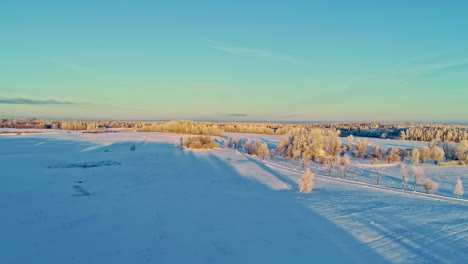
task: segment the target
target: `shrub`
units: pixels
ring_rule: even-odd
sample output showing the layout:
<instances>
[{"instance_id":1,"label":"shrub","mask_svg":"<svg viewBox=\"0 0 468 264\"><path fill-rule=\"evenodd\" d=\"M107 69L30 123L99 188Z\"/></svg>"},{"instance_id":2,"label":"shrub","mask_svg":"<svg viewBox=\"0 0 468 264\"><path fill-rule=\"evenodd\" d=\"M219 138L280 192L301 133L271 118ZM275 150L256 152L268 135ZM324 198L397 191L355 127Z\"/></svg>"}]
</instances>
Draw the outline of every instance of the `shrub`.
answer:
<instances>
[{"instance_id":1,"label":"shrub","mask_svg":"<svg viewBox=\"0 0 468 264\"><path fill-rule=\"evenodd\" d=\"M440 162L439 161L438 166L451 166L460 165L460 162L458 161L452 161L448 162Z\"/></svg>"},{"instance_id":2,"label":"shrub","mask_svg":"<svg viewBox=\"0 0 468 264\"><path fill-rule=\"evenodd\" d=\"M423 187L426 191L427 195L429 192L433 192L438 188L438 184L430 179L429 178L425 178L422 183Z\"/></svg>"},{"instance_id":3,"label":"shrub","mask_svg":"<svg viewBox=\"0 0 468 264\"><path fill-rule=\"evenodd\" d=\"M195 136L193 137L184 137L182 141L183 146L190 149L215 149L218 147L212 137L208 136Z\"/></svg>"},{"instance_id":4,"label":"shrub","mask_svg":"<svg viewBox=\"0 0 468 264\"><path fill-rule=\"evenodd\" d=\"M458 177L457 182L455 186L454 191L453 193L458 196L456 197L458 198L464 194L464 190L461 179L459 178Z\"/></svg>"}]
</instances>

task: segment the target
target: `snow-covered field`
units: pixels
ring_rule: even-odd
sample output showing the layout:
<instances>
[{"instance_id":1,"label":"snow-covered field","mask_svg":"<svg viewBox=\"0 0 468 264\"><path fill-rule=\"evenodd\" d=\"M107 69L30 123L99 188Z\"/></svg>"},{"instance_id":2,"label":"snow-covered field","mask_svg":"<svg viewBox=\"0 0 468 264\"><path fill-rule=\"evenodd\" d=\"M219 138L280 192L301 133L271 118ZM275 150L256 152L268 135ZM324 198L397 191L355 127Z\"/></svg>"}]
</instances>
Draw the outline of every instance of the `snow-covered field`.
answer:
<instances>
[{"instance_id":1,"label":"snow-covered field","mask_svg":"<svg viewBox=\"0 0 468 264\"><path fill-rule=\"evenodd\" d=\"M0 158L2 190L0 194L2 213L0 220L0 263L273 263L465 263L468 258L468 202L397 190L397 167L385 171L384 181L395 182L395 188L382 188L318 176L314 190L309 194L299 194L297 183L301 173L293 169L291 162L280 158L262 160L231 149L208 151L184 151L177 148L181 135L158 133L142 133L128 132L105 134L83 134L79 132L47 131L43 134L0 136ZM450 194L454 178L460 176L468 183L467 167L439 167L427 164L424 168L427 174L444 177L448 183L441 183L440 195ZM272 148L279 138L273 136L241 134L237 137L262 139ZM324 175L323 169L315 163L311 171ZM129 151L134 144L137 149Z\"/></svg>"}]
</instances>

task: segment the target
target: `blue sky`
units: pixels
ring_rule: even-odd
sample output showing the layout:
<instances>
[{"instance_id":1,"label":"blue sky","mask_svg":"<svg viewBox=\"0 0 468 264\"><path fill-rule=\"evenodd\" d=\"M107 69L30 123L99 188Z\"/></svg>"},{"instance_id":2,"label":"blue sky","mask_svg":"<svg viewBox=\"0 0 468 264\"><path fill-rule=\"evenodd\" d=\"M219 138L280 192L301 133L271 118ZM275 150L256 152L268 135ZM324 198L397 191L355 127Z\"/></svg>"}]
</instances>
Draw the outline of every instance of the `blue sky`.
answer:
<instances>
[{"instance_id":1,"label":"blue sky","mask_svg":"<svg viewBox=\"0 0 468 264\"><path fill-rule=\"evenodd\" d=\"M12 1L2 1L0 19L0 116L5 117L36 117L58 119L127 119L150 120L184 119L207 120L335 120L468 121L468 1L233 1L229 3L217 1Z\"/></svg>"}]
</instances>

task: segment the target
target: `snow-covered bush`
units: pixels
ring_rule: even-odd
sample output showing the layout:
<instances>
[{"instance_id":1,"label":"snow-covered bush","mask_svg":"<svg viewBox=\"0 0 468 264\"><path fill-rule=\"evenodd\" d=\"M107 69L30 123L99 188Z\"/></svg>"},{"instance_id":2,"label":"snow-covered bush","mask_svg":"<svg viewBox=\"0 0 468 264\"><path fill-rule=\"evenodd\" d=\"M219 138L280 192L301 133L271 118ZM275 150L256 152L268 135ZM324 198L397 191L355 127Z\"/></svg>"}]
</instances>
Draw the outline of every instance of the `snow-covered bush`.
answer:
<instances>
[{"instance_id":1,"label":"snow-covered bush","mask_svg":"<svg viewBox=\"0 0 468 264\"><path fill-rule=\"evenodd\" d=\"M390 149L386 158L386 160L388 163L395 162L399 162L401 158L400 156L400 152L399 148L394 147Z\"/></svg>"},{"instance_id":2,"label":"snow-covered bush","mask_svg":"<svg viewBox=\"0 0 468 264\"><path fill-rule=\"evenodd\" d=\"M422 183L423 188L425 189L427 194L430 192L434 192L438 187L438 184L430 179L429 178L425 178Z\"/></svg>"},{"instance_id":3,"label":"snow-covered bush","mask_svg":"<svg viewBox=\"0 0 468 264\"><path fill-rule=\"evenodd\" d=\"M306 171L301 177L299 181L300 191L302 193L309 193L313 188L314 184L313 180L314 178L314 174L309 171L311 170L307 169Z\"/></svg>"},{"instance_id":4,"label":"snow-covered bush","mask_svg":"<svg viewBox=\"0 0 468 264\"><path fill-rule=\"evenodd\" d=\"M182 143L183 141L183 146L190 149L215 149L218 147L216 143L211 136L195 136L193 137L184 137Z\"/></svg>"},{"instance_id":5,"label":"snow-covered bush","mask_svg":"<svg viewBox=\"0 0 468 264\"><path fill-rule=\"evenodd\" d=\"M457 182L454 189L453 193L456 195L457 195L458 198L464 194L464 190L462 182L460 178L457 178Z\"/></svg>"}]
</instances>

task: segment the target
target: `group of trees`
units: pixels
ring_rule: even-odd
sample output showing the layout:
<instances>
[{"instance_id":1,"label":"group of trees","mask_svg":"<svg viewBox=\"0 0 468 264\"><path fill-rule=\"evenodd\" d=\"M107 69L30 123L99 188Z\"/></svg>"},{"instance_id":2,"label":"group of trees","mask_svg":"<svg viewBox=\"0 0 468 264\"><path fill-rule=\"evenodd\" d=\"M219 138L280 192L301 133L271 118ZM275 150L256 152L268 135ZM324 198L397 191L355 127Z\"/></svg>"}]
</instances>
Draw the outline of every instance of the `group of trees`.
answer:
<instances>
[{"instance_id":1,"label":"group of trees","mask_svg":"<svg viewBox=\"0 0 468 264\"><path fill-rule=\"evenodd\" d=\"M252 155L254 155L262 157L263 161L269 154L269 150L266 144L261 142L260 140L253 141L249 140L247 140L243 146L243 147L247 154Z\"/></svg>"},{"instance_id":2,"label":"group of trees","mask_svg":"<svg viewBox=\"0 0 468 264\"><path fill-rule=\"evenodd\" d=\"M30 128L39 129L52 129L75 130L93 130L111 128L133 128L138 127L141 122L114 121L78 121L74 120L72 121L68 120L62 121L41 120L39 119L32 118L28 119L0 119L0 128L21 128L26 129Z\"/></svg>"},{"instance_id":3,"label":"group of trees","mask_svg":"<svg viewBox=\"0 0 468 264\"><path fill-rule=\"evenodd\" d=\"M341 141L339 137L339 131L328 129L315 129L309 130L302 128L296 128L289 131L279 139L279 142L277 146L277 153L293 160L296 165L299 160L302 164L303 169L313 160L319 161L319 157L329 156L336 157L341 151Z\"/></svg>"},{"instance_id":4,"label":"group of trees","mask_svg":"<svg viewBox=\"0 0 468 264\"><path fill-rule=\"evenodd\" d=\"M395 147L389 148L383 148L376 144L371 144L365 139L358 139L354 144L354 138L351 134L347 139L347 144L343 146L342 150L352 151L353 155L360 158L372 159L373 163L384 160L389 163L402 161L409 155L413 164L424 163L429 160L433 160L436 165L447 158L454 160L458 160L460 164L468 164L468 140L464 140L458 143L450 142L444 142L436 140L429 142L428 146L424 146L420 148L415 148L411 149Z\"/></svg>"},{"instance_id":5,"label":"group of trees","mask_svg":"<svg viewBox=\"0 0 468 264\"><path fill-rule=\"evenodd\" d=\"M146 125L139 129L140 132L161 132L183 134L201 135L220 136L224 136L224 131L220 130L217 125L208 123L199 123L192 121L171 121L166 123L154 123L150 125Z\"/></svg>"},{"instance_id":6,"label":"group of trees","mask_svg":"<svg viewBox=\"0 0 468 264\"><path fill-rule=\"evenodd\" d=\"M454 143L442 142L436 140L432 140L427 147L415 148L411 151L411 159L413 164L424 163L428 160L433 160L436 165L441 161L445 159L446 157L454 160L458 160L462 164L468 164L468 140L464 140L458 143Z\"/></svg>"},{"instance_id":7,"label":"group of trees","mask_svg":"<svg viewBox=\"0 0 468 264\"><path fill-rule=\"evenodd\" d=\"M346 148L347 150L352 152L355 157L366 159L372 159L372 163L375 163L379 161L385 161L389 163L398 162L404 159L408 154L408 150L404 148L392 147L394 148L383 148L379 146L381 145L375 144L371 144L365 139L358 139L354 145L353 145L352 141L351 136L348 136L348 142Z\"/></svg>"},{"instance_id":8,"label":"group of trees","mask_svg":"<svg viewBox=\"0 0 468 264\"><path fill-rule=\"evenodd\" d=\"M220 136L224 132L247 133L278 135L283 135L292 129L299 128L303 128L309 131L315 129L341 131L341 136L347 136L351 135L364 137L397 138L405 140L410 140L427 141L436 140L444 142L459 142L464 140L468 140L468 126L429 124L405 123L385 123L371 122L349 123L279 123L247 123L235 122L224 123L181 121L158 122L114 121L59 121L41 120L33 118L31 119L0 119L0 127L17 128L34 128L83 130L97 128L130 128L145 132L157 132L184 133L198 135L207 135Z\"/></svg>"},{"instance_id":9,"label":"group of trees","mask_svg":"<svg viewBox=\"0 0 468 264\"><path fill-rule=\"evenodd\" d=\"M400 132L400 138L404 140L426 141L430 141L434 140L446 142L459 142L464 140L468 140L468 128L465 126L443 125L433 125L431 126L410 127Z\"/></svg>"},{"instance_id":10,"label":"group of trees","mask_svg":"<svg viewBox=\"0 0 468 264\"><path fill-rule=\"evenodd\" d=\"M234 149L239 148L243 148L247 154L254 156L260 156L264 161L269 155L272 159L276 154L273 149L269 149L266 143L262 143L262 141L261 140L257 140L253 141L248 139L242 138L227 138L223 143L223 148L225 149L230 148Z\"/></svg>"},{"instance_id":11,"label":"group of trees","mask_svg":"<svg viewBox=\"0 0 468 264\"><path fill-rule=\"evenodd\" d=\"M183 147L191 149L204 149L206 150L211 149L215 149L218 147L216 143L212 137L210 136L196 136L188 137L190 136L186 136L181 139Z\"/></svg>"},{"instance_id":12,"label":"group of trees","mask_svg":"<svg viewBox=\"0 0 468 264\"><path fill-rule=\"evenodd\" d=\"M433 192L438 189L438 184L434 181L424 176L424 172L422 168L414 165L412 165L408 173L408 170L406 165L402 163L400 169L401 178L402 184L402 188L404 191L407 186L408 182L408 175L410 171L413 181L413 191L416 191L417 185L419 182L427 193ZM453 193L459 197L464 194L464 190L461 179L457 177L457 181Z\"/></svg>"}]
</instances>

